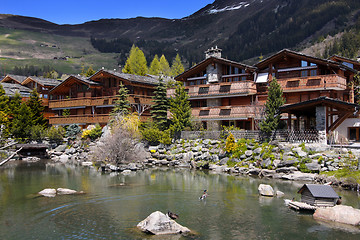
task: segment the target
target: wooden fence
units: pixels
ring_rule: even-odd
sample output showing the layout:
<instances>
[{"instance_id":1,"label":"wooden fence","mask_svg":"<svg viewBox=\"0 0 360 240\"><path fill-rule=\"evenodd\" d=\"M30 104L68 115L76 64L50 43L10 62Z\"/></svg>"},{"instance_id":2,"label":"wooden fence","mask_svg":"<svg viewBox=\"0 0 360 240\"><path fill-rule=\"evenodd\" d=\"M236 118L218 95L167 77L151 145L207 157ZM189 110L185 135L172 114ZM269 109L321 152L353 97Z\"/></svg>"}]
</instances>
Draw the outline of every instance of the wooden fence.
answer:
<instances>
[{"instance_id":1,"label":"wooden fence","mask_svg":"<svg viewBox=\"0 0 360 240\"><path fill-rule=\"evenodd\" d=\"M307 142L305 143L314 142L319 142L319 136L317 130L278 130L273 132L269 139L287 142ZM226 139L229 133L229 131L181 131L181 139L218 139L216 140L222 139ZM235 139L240 139L240 138L260 140L264 139L265 137L260 131L256 130L241 130L239 131L230 131L234 135Z\"/></svg>"}]
</instances>

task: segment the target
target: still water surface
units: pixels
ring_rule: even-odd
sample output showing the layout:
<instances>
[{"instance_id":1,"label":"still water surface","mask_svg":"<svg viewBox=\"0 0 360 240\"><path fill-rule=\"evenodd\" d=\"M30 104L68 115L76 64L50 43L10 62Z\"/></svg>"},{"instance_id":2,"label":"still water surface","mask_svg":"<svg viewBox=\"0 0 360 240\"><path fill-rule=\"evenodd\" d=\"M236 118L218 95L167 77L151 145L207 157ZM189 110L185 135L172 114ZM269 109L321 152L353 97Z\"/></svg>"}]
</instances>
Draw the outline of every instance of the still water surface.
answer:
<instances>
[{"instance_id":1,"label":"still water surface","mask_svg":"<svg viewBox=\"0 0 360 240\"><path fill-rule=\"evenodd\" d=\"M243 177L213 174L199 171L154 169L133 173L129 175L115 174L102 174L93 170L45 163L29 166L25 164L0 170L0 239L323 239L360 239L360 228L343 226L315 221L311 215L298 213L287 208L282 198L259 198L257 188L260 183L269 183L277 190L283 191L286 198L300 197L295 193L303 184L283 181L273 181ZM134 227L156 209L165 213L169 210L181 215L177 222L197 232L195 236L182 237L178 236L160 238L139 233ZM33 195L45 188L58 188L58 186L87 192L83 195L69 196L58 196L54 198L37 197ZM337 192L343 196L344 203L360 209L360 197L354 192ZM204 202L198 199L204 189L208 190L210 196Z\"/></svg>"}]
</instances>

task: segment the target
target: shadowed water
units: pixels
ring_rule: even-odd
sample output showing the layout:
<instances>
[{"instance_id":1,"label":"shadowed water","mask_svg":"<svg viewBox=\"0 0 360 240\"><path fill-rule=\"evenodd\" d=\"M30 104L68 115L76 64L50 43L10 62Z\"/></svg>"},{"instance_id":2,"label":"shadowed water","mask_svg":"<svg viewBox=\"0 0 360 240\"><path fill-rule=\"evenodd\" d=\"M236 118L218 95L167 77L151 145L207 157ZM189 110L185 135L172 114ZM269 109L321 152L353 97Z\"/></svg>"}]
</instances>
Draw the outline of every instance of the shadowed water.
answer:
<instances>
[{"instance_id":1,"label":"shadowed water","mask_svg":"<svg viewBox=\"0 0 360 240\"><path fill-rule=\"evenodd\" d=\"M135 172L129 175L115 174L102 174L92 170L60 165L42 164L29 166L25 164L0 170L0 239L360 239L360 228L315 221L311 215L298 213L287 208L283 199L259 197L257 188L260 183L269 183L277 190L283 191L287 199L300 198L296 193L303 183L280 181L273 181L243 177L213 174L199 171L157 169ZM146 235L137 231L135 225L157 209L165 213L169 210L180 215L177 222L193 230L197 235L185 237L175 236L158 237ZM86 191L85 195L65 196L58 196L54 198L37 197L35 194L45 188L57 188L60 187ZM342 195L344 204L360 208L360 197L354 192L337 192ZM198 201L204 189L208 190L209 195L206 201Z\"/></svg>"}]
</instances>

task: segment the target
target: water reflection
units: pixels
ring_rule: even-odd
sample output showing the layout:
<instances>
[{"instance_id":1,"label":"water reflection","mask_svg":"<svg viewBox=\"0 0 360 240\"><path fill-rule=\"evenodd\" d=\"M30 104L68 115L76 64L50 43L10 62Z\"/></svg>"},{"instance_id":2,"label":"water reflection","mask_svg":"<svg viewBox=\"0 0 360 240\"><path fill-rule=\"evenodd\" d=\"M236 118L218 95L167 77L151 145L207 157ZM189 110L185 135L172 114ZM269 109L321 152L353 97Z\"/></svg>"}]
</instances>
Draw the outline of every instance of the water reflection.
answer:
<instances>
[{"instance_id":1,"label":"water reflection","mask_svg":"<svg viewBox=\"0 0 360 240\"><path fill-rule=\"evenodd\" d=\"M316 239L359 239L360 232L343 227L329 225L314 220L311 215L301 215L287 208L282 198L259 197L257 188L260 183L270 183L274 189L285 193L285 198L292 199L303 183L287 182L274 180L270 181L254 178L241 177L179 169L150 169L125 175L117 173L103 174L91 169L82 169L71 166L52 164L48 164L30 168L22 167L0 169L0 239L26 239L30 237L36 239L48 239L48 235L55 239L169 239L169 237L162 238L144 235L133 228L151 213L158 210L164 212L171 211L179 214L179 223L195 231L199 235L184 237L172 235L172 239ZM30 198L31 195L45 188L58 188L58 186L87 192L83 195L69 196L58 196L54 198ZM354 192L341 192L345 203L359 208L359 198ZM209 195L205 201L198 201L204 189L208 190Z\"/></svg>"}]
</instances>

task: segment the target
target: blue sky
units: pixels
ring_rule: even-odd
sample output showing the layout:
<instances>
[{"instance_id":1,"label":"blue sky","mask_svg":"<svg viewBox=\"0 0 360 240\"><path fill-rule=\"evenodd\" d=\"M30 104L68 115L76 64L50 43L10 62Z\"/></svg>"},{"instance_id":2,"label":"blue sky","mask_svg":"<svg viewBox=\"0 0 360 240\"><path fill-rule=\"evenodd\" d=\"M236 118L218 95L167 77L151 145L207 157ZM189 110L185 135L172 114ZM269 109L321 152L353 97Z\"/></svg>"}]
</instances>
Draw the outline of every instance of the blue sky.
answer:
<instances>
[{"instance_id":1,"label":"blue sky","mask_svg":"<svg viewBox=\"0 0 360 240\"><path fill-rule=\"evenodd\" d=\"M178 0L176 1L166 0L86 0L29 0L0 0L0 13L7 14L11 14L35 17L43 19L60 24L75 24L93 20L97 20L103 18L130 18L139 16L150 17L179 18L185 17L195 12L210 3L214 2L214 0Z\"/></svg>"}]
</instances>

